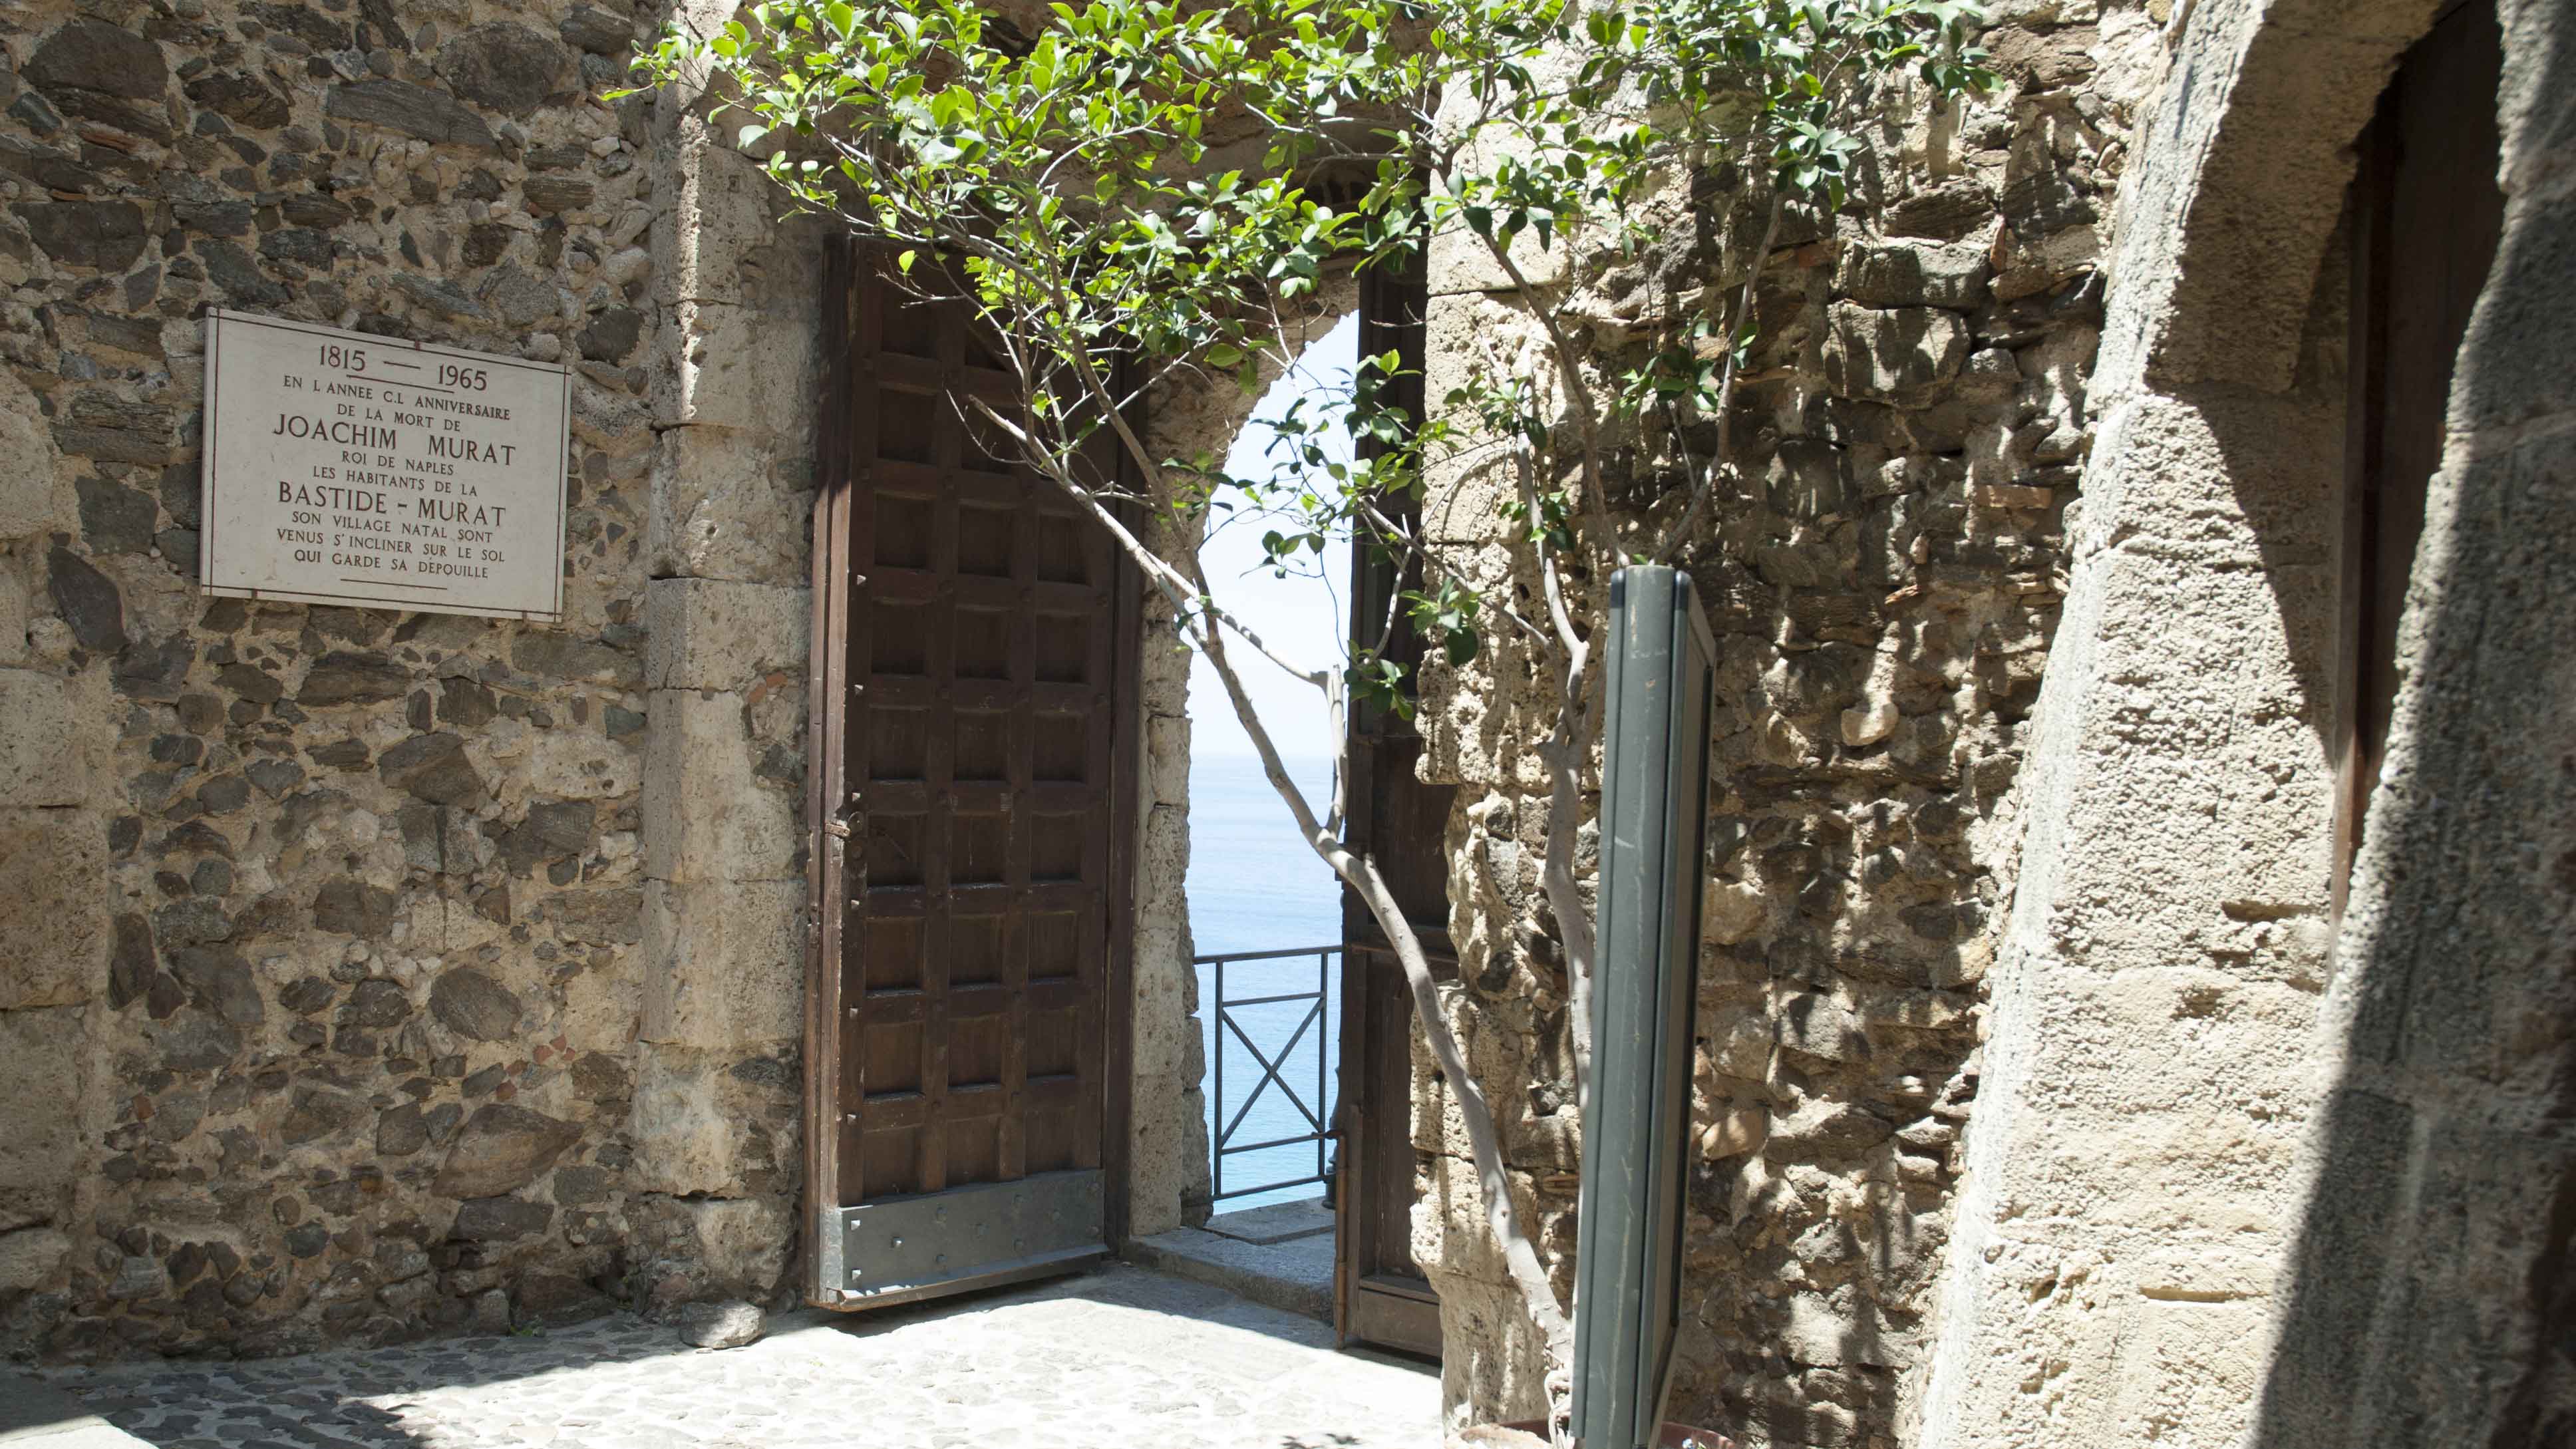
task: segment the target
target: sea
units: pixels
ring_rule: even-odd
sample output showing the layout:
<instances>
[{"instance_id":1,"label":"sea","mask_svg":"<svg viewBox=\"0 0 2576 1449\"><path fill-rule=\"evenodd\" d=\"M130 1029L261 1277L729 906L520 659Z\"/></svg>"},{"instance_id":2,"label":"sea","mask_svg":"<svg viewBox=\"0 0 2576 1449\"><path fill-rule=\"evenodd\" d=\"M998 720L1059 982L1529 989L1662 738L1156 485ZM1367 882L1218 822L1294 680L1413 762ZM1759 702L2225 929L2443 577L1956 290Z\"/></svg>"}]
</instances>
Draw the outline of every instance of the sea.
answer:
<instances>
[{"instance_id":1,"label":"sea","mask_svg":"<svg viewBox=\"0 0 2576 1449\"><path fill-rule=\"evenodd\" d=\"M1202 755L1192 759L1189 812L1191 852L1186 882L1194 951L1199 956L1336 946L1341 938L1340 884L1299 836L1292 817L1251 755ZM1226 1017L1241 1032L1220 1028L1216 967L1199 966L1199 1017L1209 1066L1205 1082L1211 1149L1230 1123L1229 1142L1241 1147L1313 1133L1308 1111L1331 1125L1340 1012L1339 957L1303 954L1270 961L1228 963L1223 969L1225 998L1292 997L1228 1010ZM1221 1161L1219 1212L1320 1197L1319 1162L1315 1143L1225 1153ZM1288 759L1289 774L1311 801L1329 801L1331 759ZM1253 1049L1279 1063L1279 1081L1269 1080Z\"/></svg>"}]
</instances>

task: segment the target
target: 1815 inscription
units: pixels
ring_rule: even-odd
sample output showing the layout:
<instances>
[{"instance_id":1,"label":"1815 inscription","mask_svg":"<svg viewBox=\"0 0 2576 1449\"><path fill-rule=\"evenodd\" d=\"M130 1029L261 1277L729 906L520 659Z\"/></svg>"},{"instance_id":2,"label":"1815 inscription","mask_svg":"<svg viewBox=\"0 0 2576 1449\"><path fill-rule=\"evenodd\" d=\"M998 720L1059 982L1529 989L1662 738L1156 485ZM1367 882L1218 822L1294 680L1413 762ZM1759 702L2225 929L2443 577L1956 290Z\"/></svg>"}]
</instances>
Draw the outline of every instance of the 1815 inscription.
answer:
<instances>
[{"instance_id":1,"label":"1815 inscription","mask_svg":"<svg viewBox=\"0 0 2576 1449\"><path fill-rule=\"evenodd\" d=\"M569 377L561 367L219 310L209 314L201 583L210 593L540 619L559 617Z\"/></svg>"}]
</instances>

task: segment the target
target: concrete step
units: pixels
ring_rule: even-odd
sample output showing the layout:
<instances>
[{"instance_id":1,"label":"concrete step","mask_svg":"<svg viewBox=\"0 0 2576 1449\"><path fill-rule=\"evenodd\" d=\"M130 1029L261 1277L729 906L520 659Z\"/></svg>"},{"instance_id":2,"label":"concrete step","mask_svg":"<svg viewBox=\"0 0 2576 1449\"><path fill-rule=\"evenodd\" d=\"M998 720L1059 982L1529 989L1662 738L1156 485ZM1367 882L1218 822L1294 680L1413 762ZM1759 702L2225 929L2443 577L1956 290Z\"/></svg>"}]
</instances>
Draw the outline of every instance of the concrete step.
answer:
<instances>
[{"instance_id":1,"label":"concrete step","mask_svg":"<svg viewBox=\"0 0 2576 1449\"><path fill-rule=\"evenodd\" d=\"M1267 1244L1245 1241L1214 1232L1185 1228L1130 1241L1125 1257L1145 1267L1223 1288L1249 1301L1330 1323L1333 1310L1334 1239L1329 1232Z\"/></svg>"},{"instance_id":2,"label":"concrete step","mask_svg":"<svg viewBox=\"0 0 2576 1449\"><path fill-rule=\"evenodd\" d=\"M1207 1232L1261 1246L1272 1246L1335 1231L1334 1213L1318 1198L1218 1214L1203 1225Z\"/></svg>"}]
</instances>

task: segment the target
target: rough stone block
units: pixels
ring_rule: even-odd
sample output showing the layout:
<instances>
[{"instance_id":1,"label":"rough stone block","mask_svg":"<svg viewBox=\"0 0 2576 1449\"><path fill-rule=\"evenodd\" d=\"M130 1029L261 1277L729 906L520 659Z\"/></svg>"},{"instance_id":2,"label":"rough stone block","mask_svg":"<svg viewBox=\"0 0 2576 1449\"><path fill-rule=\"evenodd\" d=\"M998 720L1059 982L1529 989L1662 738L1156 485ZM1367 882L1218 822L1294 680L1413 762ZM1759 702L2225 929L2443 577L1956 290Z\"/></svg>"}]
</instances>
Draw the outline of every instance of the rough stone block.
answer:
<instances>
[{"instance_id":1,"label":"rough stone block","mask_svg":"<svg viewBox=\"0 0 2576 1449\"><path fill-rule=\"evenodd\" d=\"M1132 1148L1128 1165L1133 1233L1140 1236L1176 1228L1188 1221L1193 1203L1203 1212L1210 1192L1210 1163L1205 1098L1199 1087L1198 1074L1179 1077L1139 1077L1131 1122Z\"/></svg>"},{"instance_id":2,"label":"rough stone block","mask_svg":"<svg viewBox=\"0 0 2576 1449\"><path fill-rule=\"evenodd\" d=\"M1990 267L1985 248L1971 245L1941 246L1911 240L1887 245L1853 245L1844 252L1832 282L1835 290L1850 298L1879 306L1929 306L1963 310L1973 309L1984 300Z\"/></svg>"},{"instance_id":3,"label":"rough stone block","mask_svg":"<svg viewBox=\"0 0 2576 1449\"><path fill-rule=\"evenodd\" d=\"M770 673L804 669L812 627L809 588L685 577L656 580L647 586L644 620L648 635L645 678L649 689L748 690Z\"/></svg>"},{"instance_id":4,"label":"rough stone block","mask_svg":"<svg viewBox=\"0 0 2576 1449\"><path fill-rule=\"evenodd\" d=\"M691 300L672 304L663 315L663 330L677 345L655 349L650 358L652 409L656 426L715 425L748 430L778 440L801 439L811 432L820 360L815 342L821 331L811 316L786 315L774 306Z\"/></svg>"},{"instance_id":5,"label":"rough stone block","mask_svg":"<svg viewBox=\"0 0 2576 1449\"><path fill-rule=\"evenodd\" d=\"M1542 331L1527 310L1509 297L1434 295L1426 311L1425 389L1430 399L1442 399L1471 381L1473 368L1490 343L1506 352L1543 346ZM1424 527L1431 538L1444 542L1482 544L1492 540L1501 508L1516 501L1513 475L1494 449L1469 449L1432 461L1427 467ZM1461 409L1448 418L1452 425L1474 431L1478 425L1473 415Z\"/></svg>"},{"instance_id":6,"label":"rough stone block","mask_svg":"<svg viewBox=\"0 0 2576 1449\"><path fill-rule=\"evenodd\" d=\"M0 375L0 539L19 538L57 531L77 531L77 503L68 479L57 478L58 448L31 391L13 375Z\"/></svg>"},{"instance_id":7,"label":"rough stone block","mask_svg":"<svg viewBox=\"0 0 2576 1449\"><path fill-rule=\"evenodd\" d=\"M649 878L672 882L795 880L802 878L796 857L801 843L787 790L754 777L755 747L749 735L742 696L730 693L664 690L653 693L646 756L643 816L645 867Z\"/></svg>"},{"instance_id":8,"label":"rough stone block","mask_svg":"<svg viewBox=\"0 0 2576 1449\"><path fill-rule=\"evenodd\" d=\"M2177 1302L2144 1297L2126 1304L2115 1338L2108 1331L2094 1344L2084 1345L2118 1364L2107 1377L2114 1387L2105 1426L2111 1442L2140 1443L2164 1436L2176 1422L2225 1424L2261 1398L2267 1355L2246 1353L2245 1346L2267 1337L2269 1305L2261 1300L2230 1302Z\"/></svg>"},{"instance_id":9,"label":"rough stone block","mask_svg":"<svg viewBox=\"0 0 2576 1449\"><path fill-rule=\"evenodd\" d=\"M79 681L23 670L0 670L0 807L56 807L88 804L97 730L91 722L105 717L103 699L96 710L78 696L83 690Z\"/></svg>"},{"instance_id":10,"label":"rough stone block","mask_svg":"<svg viewBox=\"0 0 2576 1449\"><path fill-rule=\"evenodd\" d=\"M737 1053L715 1053L648 1042L641 1046L629 1132L636 1146L633 1187L639 1191L723 1198L748 1197L792 1187L800 1086L791 1073L743 1071L746 1060L774 1064L775 1058L747 1058Z\"/></svg>"},{"instance_id":11,"label":"rough stone block","mask_svg":"<svg viewBox=\"0 0 2576 1449\"><path fill-rule=\"evenodd\" d=\"M1919 402L1960 373L1968 352L1968 329L1959 316L1931 307L1903 307L1881 310L1850 303L1835 303L1829 313L1829 334L1822 353L1827 382L1837 396L1897 403Z\"/></svg>"},{"instance_id":12,"label":"rough stone block","mask_svg":"<svg viewBox=\"0 0 2576 1449\"><path fill-rule=\"evenodd\" d=\"M0 553L0 666L18 666L28 662L27 633L34 620L34 593L29 572L18 560Z\"/></svg>"},{"instance_id":13,"label":"rough stone block","mask_svg":"<svg viewBox=\"0 0 2576 1449\"><path fill-rule=\"evenodd\" d=\"M1510 274L1493 258L1489 244L1459 226L1442 227L1432 241L1425 263L1430 293L1509 290L1517 286ZM1570 248L1562 244L1542 247L1535 233L1525 233L1509 248L1513 265L1532 286L1548 286L1561 278ZM1482 171L1511 156L1529 157L1534 148L1502 134L1501 128L1488 128L1460 161L1460 166ZM1477 102L1461 93L1445 99L1438 122L1444 125L1462 125L1472 117ZM1542 87L1551 83L1546 72L1555 70L1557 83L1573 80L1570 52L1545 58L1537 67Z\"/></svg>"},{"instance_id":14,"label":"rough stone block","mask_svg":"<svg viewBox=\"0 0 2576 1449\"><path fill-rule=\"evenodd\" d=\"M0 1009L69 1005L88 999L104 979L109 917L101 885L107 870L104 823L88 810L0 810Z\"/></svg>"},{"instance_id":15,"label":"rough stone block","mask_svg":"<svg viewBox=\"0 0 2576 1449\"><path fill-rule=\"evenodd\" d=\"M2576 52L2576 17L2563 6L2538 0L2498 8L2506 29L2498 109L2508 194L2537 193L2546 174L2576 153L2576 89L2564 84L2563 57Z\"/></svg>"},{"instance_id":16,"label":"rough stone block","mask_svg":"<svg viewBox=\"0 0 2576 1449\"><path fill-rule=\"evenodd\" d=\"M48 1227L34 1227L16 1231L0 1231L0 1296L8 1296L44 1288L52 1279L71 1247L70 1238L61 1231Z\"/></svg>"},{"instance_id":17,"label":"rough stone block","mask_svg":"<svg viewBox=\"0 0 2576 1449\"><path fill-rule=\"evenodd\" d=\"M748 1346L764 1335L766 1315L753 1304L736 1299L723 1302L691 1304L683 1312L681 1337L697 1348L716 1350Z\"/></svg>"},{"instance_id":18,"label":"rough stone block","mask_svg":"<svg viewBox=\"0 0 2576 1449\"><path fill-rule=\"evenodd\" d=\"M1439 1300L1443 1348L1442 1393L1445 1403L1470 1403L1499 1420L1539 1419L1547 1412L1546 1376L1550 1367L1544 1337L1530 1323L1516 1287L1499 1273L1484 1278L1434 1270L1430 1275Z\"/></svg>"},{"instance_id":19,"label":"rough stone block","mask_svg":"<svg viewBox=\"0 0 2576 1449\"><path fill-rule=\"evenodd\" d=\"M573 1124L513 1103L486 1103L467 1120L432 1188L443 1196L470 1199L496 1197L513 1192L537 1180L581 1135Z\"/></svg>"},{"instance_id":20,"label":"rough stone block","mask_svg":"<svg viewBox=\"0 0 2576 1449\"><path fill-rule=\"evenodd\" d=\"M1205 1050L1200 1019L1187 1013L1186 983L1171 979L1177 972L1147 972L1148 963L1140 958L1134 984L1136 995L1132 1007L1134 1064L1139 1077L1181 1078L1202 1062ZM1304 1087L1310 1094L1314 1087L1309 1079ZM1228 1062L1239 1062L1239 1056L1229 1055ZM1311 970L1304 984L1312 987ZM1300 1048L1312 1047L1311 1036ZM1241 984L1229 988L1242 994Z\"/></svg>"},{"instance_id":21,"label":"rough stone block","mask_svg":"<svg viewBox=\"0 0 2576 1449\"><path fill-rule=\"evenodd\" d=\"M604 1052L623 1051L639 1030L641 1017L639 972L631 970L585 971L565 984L561 1029L575 1047Z\"/></svg>"},{"instance_id":22,"label":"rough stone block","mask_svg":"<svg viewBox=\"0 0 2576 1449\"><path fill-rule=\"evenodd\" d=\"M674 883L648 880L644 890L645 979L641 1036L644 1040L715 1050L759 1048L799 1034L803 1001L802 925L805 912L803 883L784 881Z\"/></svg>"},{"instance_id":23,"label":"rough stone block","mask_svg":"<svg viewBox=\"0 0 2576 1449\"><path fill-rule=\"evenodd\" d=\"M772 270L787 262L779 217L786 200L754 160L728 148L722 138L731 128L692 116L680 119L662 160L669 172L670 212L652 228L653 301L666 306L683 302L756 303L776 283Z\"/></svg>"},{"instance_id":24,"label":"rough stone block","mask_svg":"<svg viewBox=\"0 0 2576 1449\"><path fill-rule=\"evenodd\" d=\"M801 438L791 451L756 434L711 425L673 428L662 435L654 455L647 526L647 551L653 573L731 579L791 586L806 582L813 477Z\"/></svg>"},{"instance_id":25,"label":"rough stone block","mask_svg":"<svg viewBox=\"0 0 2576 1449\"><path fill-rule=\"evenodd\" d=\"M335 87L326 94L325 113L335 118L383 127L437 143L491 149L496 142L481 116L448 94L395 80L381 79Z\"/></svg>"},{"instance_id":26,"label":"rough stone block","mask_svg":"<svg viewBox=\"0 0 2576 1449\"><path fill-rule=\"evenodd\" d=\"M1147 775L1151 789L1150 805L1187 807L1190 754L1191 723L1187 716L1158 716L1147 721Z\"/></svg>"},{"instance_id":27,"label":"rough stone block","mask_svg":"<svg viewBox=\"0 0 2576 1449\"><path fill-rule=\"evenodd\" d=\"M1781 1348L1794 1363L1822 1367L1886 1367L1902 1361L1891 1353L1875 1305L1846 1291L1830 1298L1813 1293L1800 1293L1791 1298L1787 1321L1780 1336Z\"/></svg>"},{"instance_id":28,"label":"rough stone block","mask_svg":"<svg viewBox=\"0 0 2576 1449\"><path fill-rule=\"evenodd\" d=\"M1488 243L1458 228L1444 228L1431 242L1426 270L1433 295L1517 290L1511 276L1493 256ZM1566 250L1560 246L1541 249L1534 234L1517 237L1510 251L1512 262L1533 287L1550 286L1561 278Z\"/></svg>"},{"instance_id":29,"label":"rough stone block","mask_svg":"<svg viewBox=\"0 0 2576 1449\"><path fill-rule=\"evenodd\" d=\"M531 794L564 798L609 800L629 794L640 786L642 763L634 749L599 730L557 728L540 733L529 752L526 784Z\"/></svg>"},{"instance_id":30,"label":"rough stone block","mask_svg":"<svg viewBox=\"0 0 2576 1449\"><path fill-rule=\"evenodd\" d=\"M2576 303L2564 281L2576 265L2576 200L2563 195L2529 203L2530 214L2511 227L2497 254L2487 303L2477 308L2463 351L2477 362L2462 373L2450 407L2451 428L2500 428L2576 408L2576 343L2569 334Z\"/></svg>"},{"instance_id":31,"label":"rough stone block","mask_svg":"<svg viewBox=\"0 0 2576 1449\"><path fill-rule=\"evenodd\" d=\"M664 1259L685 1259L684 1276L688 1292L713 1296L729 1294L764 1300L785 1273L795 1229L790 1201L777 1197L672 1201L652 1203L650 1230Z\"/></svg>"},{"instance_id":32,"label":"rough stone block","mask_svg":"<svg viewBox=\"0 0 2576 1449\"><path fill-rule=\"evenodd\" d=\"M53 1220L61 1195L71 1187L79 1156L83 1037L83 1007L59 1007L0 1012L0 1100L10 1104L7 1130L0 1132L0 1225L19 1225Z\"/></svg>"}]
</instances>

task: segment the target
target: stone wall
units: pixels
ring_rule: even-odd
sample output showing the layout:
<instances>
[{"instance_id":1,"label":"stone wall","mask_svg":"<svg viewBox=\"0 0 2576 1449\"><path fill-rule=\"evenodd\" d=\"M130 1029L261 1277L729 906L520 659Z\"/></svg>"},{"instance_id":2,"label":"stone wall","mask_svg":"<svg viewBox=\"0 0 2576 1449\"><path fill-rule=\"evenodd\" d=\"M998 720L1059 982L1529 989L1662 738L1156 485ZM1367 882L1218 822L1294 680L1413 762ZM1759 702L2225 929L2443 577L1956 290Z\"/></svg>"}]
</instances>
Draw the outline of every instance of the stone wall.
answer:
<instances>
[{"instance_id":1,"label":"stone wall","mask_svg":"<svg viewBox=\"0 0 2576 1449\"><path fill-rule=\"evenodd\" d=\"M1762 280L1768 351L1739 427L1761 496L1721 500L1714 544L1694 562L1721 644L1712 856L1687 1307L1674 1411L1760 1444L2536 1443L2576 1422L2567 1279L2576 1155L2566 1132L2567 696L2567 328L2570 30L2563 5L2503 3L2505 240L2464 347L2401 634L2398 720L2341 920L2334 911L2344 670L2344 206L2355 134L2438 3L2204 0L2192 7L2005 4L1987 39L2013 88L1877 144L1853 205L1774 252ZM1470 786L1452 832L1461 1032L1503 1105L1505 1147L1561 1272L1570 1246L1575 1133L1563 1054L1563 994L1533 881L1545 806L1532 745L1545 721L1507 653L1453 686L1432 767ZM1472 1181L1434 1093L1416 1126L1425 1168L1415 1244L1442 1292L1452 1399L1480 1417L1535 1407L1533 1350L1473 1213ZM1634 274L1579 275L1567 310L1613 360L1624 328L1727 276L1700 237ZM1455 259L1433 314L1433 367L1531 356L1523 299ZM1455 542L1500 578L1488 479L1451 479ZM1747 209L1714 186L1668 230L1742 238ZM1628 454L1643 499L1668 486L1651 436Z\"/></svg>"},{"instance_id":2,"label":"stone wall","mask_svg":"<svg viewBox=\"0 0 2576 1449\"><path fill-rule=\"evenodd\" d=\"M2565 1131L2568 750L2563 629L2569 579L2567 319L2570 29L2564 6L2505 3L2504 241L2462 348L2399 639L2401 699L2341 921L2332 916L2336 592L2340 573L2342 205L2356 137L2399 58L2444 6L2410 1L2200 5L2132 169L2097 392L2106 413L2089 474L2072 594L2042 707L2040 784L1995 1009L1924 1439L1929 1444L2493 1444L2545 1442L2570 1424L2565 1267L2576 1160Z\"/></svg>"},{"instance_id":3,"label":"stone wall","mask_svg":"<svg viewBox=\"0 0 2576 1449\"><path fill-rule=\"evenodd\" d=\"M2458 358L2426 533L2410 583L2399 648L2410 661L2315 1040L2329 1079L2302 1154L2301 1244L2276 1281L2269 1362L2249 1439L2294 1448L2371 1442L2411 1448L2563 1442L2576 1428L2576 1300L2568 1268L2576 1237L2576 1148L2566 1104L2576 1073L2576 962L2567 950L2576 895L2576 686L2564 622L2576 593L2576 77L2576 11L2537 0L2503 2L2499 183L2507 200L2503 238Z\"/></svg>"},{"instance_id":4,"label":"stone wall","mask_svg":"<svg viewBox=\"0 0 2576 1449\"><path fill-rule=\"evenodd\" d=\"M1733 429L1747 490L1721 492L1687 558L1718 640L1710 834L1685 1305L1672 1412L1759 1445L1896 1443L1918 1415L1936 1293L1980 1084L1980 1018L2016 876L2030 716L2066 586L2067 534L2095 421L2089 381L2103 324L2101 262L2136 108L2162 61L2156 16L2133 6L2045 2L2001 5L1986 40L2006 81L2000 92L1932 115L1920 95L1892 93L1850 202L1832 217L1791 211L1760 273L1762 336ZM1536 880L1547 821L1540 745L1554 710L1506 634L1472 669L1431 683L1428 774L1465 786L1451 829L1451 913L1462 960L1453 1018L1496 1102L1505 1156L1567 1295L1580 1135L1564 1043L1565 987ZM1527 1417L1539 1402L1536 1350L1482 1228L1462 1138L1435 1089L1417 1098L1423 1192L1413 1246L1441 1295L1449 1398L1461 1417ZM1571 285L1559 313L1584 327L1602 369L1623 365L1647 331L1740 285L1763 205L1734 171L1697 177L1659 225L1670 241L1636 265L1540 263L1539 286ZM1434 253L1429 354L1434 399L1477 364L1543 373L1525 297L1464 248ZM1494 508L1510 484L1496 469L1442 479L1431 524L1491 579L1508 568ZM1675 439L1653 431L1618 441L1612 491L1638 517L1684 476ZM1702 459L1716 444L1705 425L1683 440Z\"/></svg>"},{"instance_id":5,"label":"stone wall","mask_svg":"<svg viewBox=\"0 0 2576 1449\"><path fill-rule=\"evenodd\" d=\"M795 1182L808 429L815 322L811 238L774 229L754 170L648 100L600 101L649 16L560 0L511 8L456 0L36 0L0 23L0 830L0 1074L14 1107L0 1146L0 1343L53 1356L229 1348L245 1352L546 1320L610 1302L771 1291L784 1268ZM195 592L203 309L212 304L573 365L564 620L558 625L205 599Z\"/></svg>"},{"instance_id":6,"label":"stone wall","mask_svg":"<svg viewBox=\"0 0 2576 1449\"><path fill-rule=\"evenodd\" d=\"M2413 20L2328 7L2206 5L2192 19L2127 186L2096 397L2103 412L2077 537L2069 606L2042 702L2029 834L1989 1025L1984 1091L1949 1270L1924 1441L1992 1445L2046 1433L2070 1443L2131 1443L2154 1434L2231 1443L2244 1431L2258 1386L2272 1274L2297 1236L2296 1148L2314 1103L2310 1032L2329 967L2342 669L2344 270L2334 239L2350 172L2349 152Z\"/></svg>"}]
</instances>

